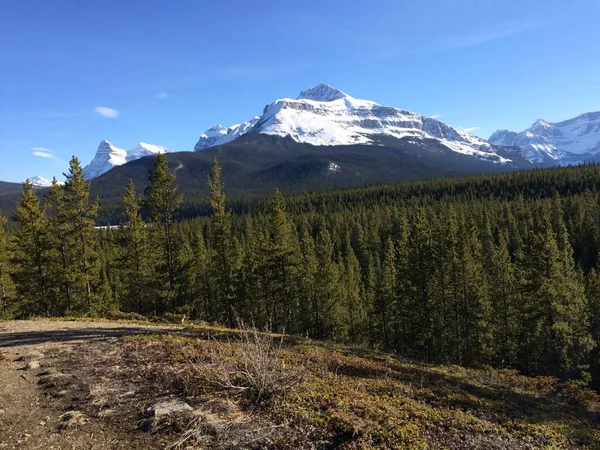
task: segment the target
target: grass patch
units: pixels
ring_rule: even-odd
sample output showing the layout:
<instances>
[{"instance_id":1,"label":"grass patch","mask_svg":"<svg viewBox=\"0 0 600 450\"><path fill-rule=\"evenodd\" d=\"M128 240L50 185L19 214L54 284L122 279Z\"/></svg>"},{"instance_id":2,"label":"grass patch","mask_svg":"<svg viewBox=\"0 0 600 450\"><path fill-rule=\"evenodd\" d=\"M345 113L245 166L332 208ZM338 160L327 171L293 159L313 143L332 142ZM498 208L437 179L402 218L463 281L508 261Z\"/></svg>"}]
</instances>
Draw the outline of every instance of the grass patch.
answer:
<instances>
[{"instance_id":1,"label":"grass patch","mask_svg":"<svg viewBox=\"0 0 600 450\"><path fill-rule=\"evenodd\" d=\"M549 377L527 378L509 370L480 370L451 366L435 366L400 360L390 355L332 344L314 343L300 340L282 341L277 337L277 351L272 354L270 369L276 379L297 368L303 368L302 381L275 395L276 401L256 401L256 397L243 395L248 389L234 389L246 385L244 355L250 347L247 338L239 338L239 333L202 329L194 336L138 336L125 338L126 350L146 379L165 388L205 402L219 400L233 403L244 413L257 415L278 429L279 440L273 438L265 448L284 448L283 442L293 442L298 446L316 446L348 448L582 448L600 448L598 396L574 384L562 384ZM189 430L187 435L200 439L198 432Z\"/></svg>"}]
</instances>

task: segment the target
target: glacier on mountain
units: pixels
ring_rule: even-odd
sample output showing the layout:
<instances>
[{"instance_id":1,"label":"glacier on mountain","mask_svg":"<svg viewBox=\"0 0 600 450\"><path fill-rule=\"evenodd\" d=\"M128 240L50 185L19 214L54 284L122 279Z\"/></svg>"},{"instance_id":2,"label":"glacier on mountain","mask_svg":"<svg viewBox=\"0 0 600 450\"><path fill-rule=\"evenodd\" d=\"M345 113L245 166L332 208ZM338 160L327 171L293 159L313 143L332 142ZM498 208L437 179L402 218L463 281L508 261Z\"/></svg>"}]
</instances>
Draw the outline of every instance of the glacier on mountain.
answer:
<instances>
[{"instance_id":1,"label":"glacier on mountain","mask_svg":"<svg viewBox=\"0 0 600 450\"><path fill-rule=\"evenodd\" d=\"M561 122L552 123L539 119L529 128L521 132L517 132L506 130L499 130L490 135L489 142L494 145L513 146L520 148L527 159L536 163L556 165L563 165L576 164L596 160L600 153L600 112L589 112Z\"/></svg>"},{"instance_id":2,"label":"glacier on mountain","mask_svg":"<svg viewBox=\"0 0 600 450\"><path fill-rule=\"evenodd\" d=\"M296 141L317 146L337 146L361 144L376 145L378 137L387 136L399 139L408 137L419 140L434 139L456 152L499 163L511 162L508 158L498 155L488 142L465 131L454 128L434 118L428 118L412 112L392 107L384 106L372 101L357 99L325 83L321 83L315 87L302 91L296 99L288 98L279 99L265 107L262 115L244 123L244 128L237 125L227 128L219 125L208 130L201 136L195 148L196 151L228 142L248 132L282 136L289 136Z\"/></svg>"}]
</instances>

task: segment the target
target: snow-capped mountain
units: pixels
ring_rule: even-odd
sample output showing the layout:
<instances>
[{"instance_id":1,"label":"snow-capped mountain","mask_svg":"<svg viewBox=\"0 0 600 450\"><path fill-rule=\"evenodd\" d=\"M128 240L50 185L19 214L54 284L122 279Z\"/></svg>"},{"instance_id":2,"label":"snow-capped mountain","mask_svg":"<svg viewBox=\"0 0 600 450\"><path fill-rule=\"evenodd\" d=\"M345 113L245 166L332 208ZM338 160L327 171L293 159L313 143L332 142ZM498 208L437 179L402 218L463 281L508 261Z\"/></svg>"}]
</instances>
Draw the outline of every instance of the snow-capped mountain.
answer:
<instances>
[{"instance_id":1,"label":"snow-capped mountain","mask_svg":"<svg viewBox=\"0 0 600 450\"><path fill-rule=\"evenodd\" d=\"M111 144L111 143L103 139L99 145L96 153L91 163L83 168L83 172L86 179L93 179L105 173L114 167L127 163L127 154L126 150L121 149Z\"/></svg>"},{"instance_id":2,"label":"snow-capped mountain","mask_svg":"<svg viewBox=\"0 0 600 450\"><path fill-rule=\"evenodd\" d=\"M33 186L41 188L50 187L52 186L52 180L49 180L40 176L35 176L28 179ZM59 181L58 184L63 184L65 183Z\"/></svg>"},{"instance_id":3,"label":"snow-capped mountain","mask_svg":"<svg viewBox=\"0 0 600 450\"><path fill-rule=\"evenodd\" d=\"M296 141L317 146L339 146L361 144L378 145L381 137L389 137L398 139L407 138L419 141L434 139L456 152L499 163L510 162L510 159L498 154L488 142L460 129L454 128L436 119L428 118L412 112L392 107L384 106L372 101L357 99L325 83L301 92L297 99L287 98L279 99L265 107L262 115L242 124L226 128L219 125L210 129L202 135L195 148L196 151L228 142L248 132L282 136L289 136Z\"/></svg>"},{"instance_id":4,"label":"snow-capped mountain","mask_svg":"<svg viewBox=\"0 0 600 450\"><path fill-rule=\"evenodd\" d=\"M494 145L513 146L519 147L527 159L533 162L557 165L575 164L593 160L600 156L600 112L590 112L562 122L552 123L539 119L528 129L518 133L513 131L505 130L499 130L491 135L489 142Z\"/></svg>"},{"instance_id":5,"label":"snow-capped mountain","mask_svg":"<svg viewBox=\"0 0 600 450\"><path fill-rule=\"evenodd\" d=\"M131 161L139 159L146 156L170 152L166 147L140 142L130 152L117 147L104 139L99 145L96 153L91 163L83 168L84 176L89 180L97 177L109 171L114 167L119 166Z\"/></svg>"},{"instance_id":6,"label":"snow-capped mountain","mask_svg":"<svg viewBox=\"0 0 600 450\"><path fill-rule=\"evenodd\" d=\"M210 128L201 135L199 140L195 146L193 151L199 151L211 147L228 143L236 139L247 132L254 127L261 117L256 115L254 118L246 122L240 124L236 124L229 127L225 127L220 124Z\"/></svg>"},{"instance_id":7,"label":"snow-capped mountain","mask_svg":"<svg viewBox=\"0 0 600 450\"><path fill-rule=\"evenodd\" d=\"M127 157L127 161L131 161L136 160L143 157L151 155L156 155L166 153L170 151L166 147L150 144L143 142L141 142L136 145L136 147L128 152Z\"/></svg>"}]
</instances>

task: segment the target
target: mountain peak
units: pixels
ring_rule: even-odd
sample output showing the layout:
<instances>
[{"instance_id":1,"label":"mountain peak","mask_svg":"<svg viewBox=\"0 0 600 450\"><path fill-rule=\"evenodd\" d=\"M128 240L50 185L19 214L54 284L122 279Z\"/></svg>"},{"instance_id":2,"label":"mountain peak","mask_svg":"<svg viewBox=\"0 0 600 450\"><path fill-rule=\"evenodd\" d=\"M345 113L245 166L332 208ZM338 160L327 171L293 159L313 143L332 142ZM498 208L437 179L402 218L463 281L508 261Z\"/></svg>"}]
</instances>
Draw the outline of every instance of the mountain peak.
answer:
<instances>
[{"instance_id":1,"label":"mountain peak","mask_svg":"<svg viewBox=\"0 0 600 450\"><path fill-rule=\"evenodd\" d=\"M337 100L348 96L342 91L335 88L326 83L323 82L318 85L301 92L297 99L307 99L317 101L330 101Z\"/></svg>"}]
</instances>

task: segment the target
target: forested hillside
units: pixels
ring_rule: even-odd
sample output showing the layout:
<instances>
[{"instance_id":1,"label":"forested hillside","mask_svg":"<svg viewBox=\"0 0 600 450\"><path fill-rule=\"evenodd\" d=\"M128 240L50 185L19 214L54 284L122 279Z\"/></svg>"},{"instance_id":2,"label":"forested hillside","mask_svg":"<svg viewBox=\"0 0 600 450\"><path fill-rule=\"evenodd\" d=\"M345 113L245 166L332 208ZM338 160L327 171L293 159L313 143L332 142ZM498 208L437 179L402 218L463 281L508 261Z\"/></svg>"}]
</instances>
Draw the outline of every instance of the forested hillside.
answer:
<instances>
[{"instance_id":1,"label":"forested hillside","mask_svg":"<svg viewBox=\"0 0 600 450\"><path fill-rule=\"evenodd\" d=\"M527 375L549 375L600 388L600 276L597 271L600 242L600 166L587 166L468 178L386 185L299 195L286 200L277 190L269 201L243 205L244 213L232 214L226 205L225 189L215 160L209 179L208 217L177 222L182 196L177 193L175 176L163 155L159 156L142 199L131 182L123 194L121 228L94 230L97 205L89 200L89 186L74 158L65 187L55 185L41 207L31 185L24 185L14 235L4 231L0 238L0 285L5 317L53 316L95 314L118 310L151 316L182 312L192 319L235 326L239 319L272 330L375 347L411 358L436 363L514 368ZM143 205L146 221L139 214Z\"/></svg>"}]
</instances>

